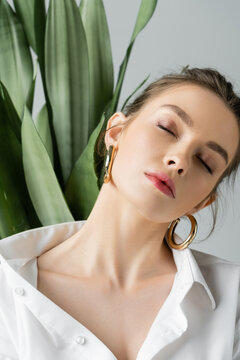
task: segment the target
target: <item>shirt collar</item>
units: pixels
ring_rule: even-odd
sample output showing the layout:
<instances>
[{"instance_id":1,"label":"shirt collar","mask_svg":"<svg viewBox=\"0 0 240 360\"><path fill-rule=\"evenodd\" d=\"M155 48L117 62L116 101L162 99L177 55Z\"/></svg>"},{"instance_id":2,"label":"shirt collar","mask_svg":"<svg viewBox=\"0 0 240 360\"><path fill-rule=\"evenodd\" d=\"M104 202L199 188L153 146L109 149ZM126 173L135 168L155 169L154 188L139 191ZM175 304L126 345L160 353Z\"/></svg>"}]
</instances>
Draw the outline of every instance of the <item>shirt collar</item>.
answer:
<instances>
[{"instance_id":1,"label":"shirt collar","mask_svg":"<svg viewBox=\"0 0 240 360\"><path fill-rule=\"evenodd\" d=\"M13 267L16 271L30 260L35 258L45 252L71 237L83 226L86 220L78 220L80 221L67 222L31 229L15 234L5 238L0 241L0 251L1 257L7 261L9 265ZM186 284L191 287L194 282L200 283L204 288L211 301L213 311L216 307L215 300L195 258L193 253L189 247L182 250L178 250L171 248L178 273L182 274L183 287L185 287L184 297L186 293ZM175 233L175 243L181 243L182 239Z\"/></svg>"},{"instance_id":2,"label":"shirt collar","mask_svg":"<svg viewBox=\"0 0 240 360\"><path fill-rule=\"evenodd\" d=\"M193 251L188 247L182 250L179 250L171 248L174 258L175 263L177 267L177 270L182 272L182 277L185 283L191 285L196 282L201 284L205 290L211 302L212 310L216 309L216 303L212 293L201 270L196 258L194 255L194 249ZM183 241L180 236L175 233L174 238L175 242L178 244Z\"/></svg>"}]
</instances>

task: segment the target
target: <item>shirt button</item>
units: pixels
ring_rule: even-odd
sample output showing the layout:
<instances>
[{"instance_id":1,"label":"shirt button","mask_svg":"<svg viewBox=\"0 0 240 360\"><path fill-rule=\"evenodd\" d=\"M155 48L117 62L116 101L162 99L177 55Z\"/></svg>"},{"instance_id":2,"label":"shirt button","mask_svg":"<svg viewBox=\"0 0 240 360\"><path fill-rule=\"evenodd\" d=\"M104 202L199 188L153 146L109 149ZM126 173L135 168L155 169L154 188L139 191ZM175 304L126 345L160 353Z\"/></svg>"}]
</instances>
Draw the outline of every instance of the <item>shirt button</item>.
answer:
<instances>
[{"instance_id":1,"label":"shirt button","mask_svg":"<svg viewBox=\"0 0 240 360\"><path fill-rule=\"evenodd\" d=\"M25 292L23 288L15 288L15 292L19 295L22 295L20 296L24 295Z\"/></svg>"},{"instance_id":2,"label":"shirt button","mask_svg":"<svg viewBox=\"0 0 240 360\"><path fill-rule=\"evenodd\" d=\"M77 336L75 340L76 342L77 343L83 345L85 342L85 337L81 336Z\"/></svg>"}]
</instances>

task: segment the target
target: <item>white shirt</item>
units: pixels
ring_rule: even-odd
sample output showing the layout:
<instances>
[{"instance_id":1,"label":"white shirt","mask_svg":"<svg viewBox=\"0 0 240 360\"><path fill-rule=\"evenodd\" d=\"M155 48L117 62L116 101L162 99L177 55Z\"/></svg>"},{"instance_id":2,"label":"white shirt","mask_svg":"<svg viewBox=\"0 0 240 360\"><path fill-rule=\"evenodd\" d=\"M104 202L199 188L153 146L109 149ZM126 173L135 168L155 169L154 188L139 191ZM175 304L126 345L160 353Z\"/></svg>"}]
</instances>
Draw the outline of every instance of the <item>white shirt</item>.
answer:
<instances>
[{"instance_id":1,"label":"white shirt","mask_svg":"<svg viewBox=\"0 0 240 360\"><path fill-rule=\"evenodd\" d=\"M0 359L39 360L117 360L115 356L105 344L87 328L71 316L37 289L37 262L36 257L69 238L83 226L86 220L49 225L29 230L4 238L0 242ZM160 308L138 353L137 360L240 360L240 264L233 263L215 256L188 248L183 250L172 250L177 269L172 289L164 303ZM182 242L179 236L175 236L176 242Z\"/></svg>"}]
</instances>

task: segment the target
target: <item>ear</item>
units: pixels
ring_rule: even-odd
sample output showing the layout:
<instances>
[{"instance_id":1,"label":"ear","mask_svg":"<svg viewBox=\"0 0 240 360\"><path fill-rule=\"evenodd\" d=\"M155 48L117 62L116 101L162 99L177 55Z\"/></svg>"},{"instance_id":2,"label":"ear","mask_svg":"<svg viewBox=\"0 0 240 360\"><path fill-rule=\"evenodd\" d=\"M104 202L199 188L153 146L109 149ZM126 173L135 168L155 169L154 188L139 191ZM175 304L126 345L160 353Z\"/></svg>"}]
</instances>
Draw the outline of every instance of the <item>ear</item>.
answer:
<instances>
[{"instance_id":1,"label":"ear","mask_svg":"<svg viewBox=\"0 0 240 360\"><path fill-rule=\"evenodd\" d=\"M204 200L197 205L189 212L187 213L192 214L193 214L200 210L200 209L204 209L202 208L209 206L212 202L216 200L216 193L213 194L209 196Z\"/></svg>"},{"instance_id":2,"label":"ear","mask_svg":"<svg viewBox=\"0 0 240 360\"><path fill-rule=\"evenodd\" d=\"M110 117L107 123L106 131L105 136L105 140L106 148L108 149L110 145L114 145L117 149L121 133L125 124L127 120L127 117L121 112L116 112ZM113 126L115 126L111 129L109 129Z\"/></svg>"}]
</instances>

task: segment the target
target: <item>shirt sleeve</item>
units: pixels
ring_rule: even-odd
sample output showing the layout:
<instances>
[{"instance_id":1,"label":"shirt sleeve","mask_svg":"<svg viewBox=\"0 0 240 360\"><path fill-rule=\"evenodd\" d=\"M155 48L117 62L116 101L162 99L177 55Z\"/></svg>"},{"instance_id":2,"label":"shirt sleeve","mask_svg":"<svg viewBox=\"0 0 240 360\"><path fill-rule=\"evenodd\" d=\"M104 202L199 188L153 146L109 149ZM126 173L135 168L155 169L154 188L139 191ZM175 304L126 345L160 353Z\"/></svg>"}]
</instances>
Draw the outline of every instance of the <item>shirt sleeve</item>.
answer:
<instances>
[{"instance_id":1,"label":"shirt sleeve","mask_svg":"<svg viewBox=\"0 0 240 360\"><path fill-rule=\"evenodd\" d=\"M237 312L236 321L234 338L233 353L233 360L240 360L240 282L239 280L239 284L238 299Z\"/></svg>"},{"instance_id":2,"label":"shirt sleeve","mask_svg":"<svg viewBox=\"0 0 240 360\"><path fill-rule=\"evenodd\" d=\"M0 360L19 360L19 358L17 354L16 349L9 335L9 331L6 326L6 324L4 320L5 308L7 302L6 298L4 301L4 279L2 275L3 274L0 267L0 301L0 353Z\"/></svg>"},{"instance_id":3,"label":"shirt sleeve","mask_svg":"<svg viewBox=\"0 0 240 360\"><path fill-rule=\"evenodd\" d=\"M17 360L19 359L16 353L16 351L14 346L11 341L6 328L3 322L3 320L1 316L1 311L0 314L0 360Z\"/></svg>"}]
</instances>

